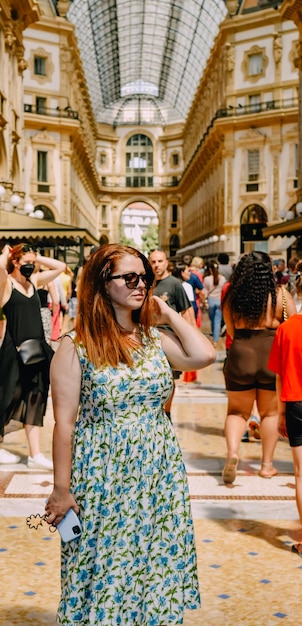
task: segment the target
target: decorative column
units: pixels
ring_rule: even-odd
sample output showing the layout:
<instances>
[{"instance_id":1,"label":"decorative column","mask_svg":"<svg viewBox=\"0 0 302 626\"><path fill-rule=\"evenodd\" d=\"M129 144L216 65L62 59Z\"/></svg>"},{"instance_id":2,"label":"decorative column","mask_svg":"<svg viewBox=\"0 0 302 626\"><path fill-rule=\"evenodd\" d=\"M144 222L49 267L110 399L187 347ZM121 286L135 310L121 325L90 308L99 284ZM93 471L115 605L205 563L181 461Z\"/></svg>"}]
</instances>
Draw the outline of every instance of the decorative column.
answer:
<instances>
[{"instance_id":1,"label":"decorative column","mask_svg":"<svg viewBox=\"0 0 302 626\"><path fill-rule=\"evenodd\" d=\"M282 99L281 78L281 64L283 48L281 35L278 31L273 34L273 52L275 67L275 85L273 93L275 102Z\"/></svg>"},{"instance_id":2,"label":"decorative column","mask_svg":"<svg viewBox=\"0 0 302 626\"><path fill-rule=\"evenodd\" d=\"M299 70L298 99L298 167L299 165L298 176L297 204L302 202L302 33L301 0L283 0L283 1L280 7L280 11L282 18L292 20L296 25L299 32L299 41L296 50L296 56L294 60L295 67Z\"/></svg>"},{"instance_id":3,"label":"decorative column","mask_svg":"<svg viewBox=\"0 0 302 626\"><path fill-rule=\"evenodd\" d=\"M60 159L61 157L61 187L60 191L61 197L61 215L62 223L69 224L71 220L71 189L70 185L71 181L71 147L69 141L62 141Z\"/></svg>"},{"instance_id":4,"label":"decorative column","mask_svg":"<svg viewBox=\"0 0 302 626\"><path fill-rule=\"evenodd\" d=\"M280 153L280 149L274 146L271 149L273 160L273 199L272 214L271 216L272 220L277 221L279 220L279 178L280 172L279 165Z\"/></svg>"},{"instance_id":5,"label":"decorative column","mask_svg":"<svg viewBox=\"0 0 302 626\"><path fill-rule=\"evenodd\" d=\"M295 67L297 67L299 71L298 99L298 166L298 180L297 199L297 203L302 201L302 45L301 32L300 37L299 43L297 47L297 56L294 60Z\"/></svg>"}]
</instances>

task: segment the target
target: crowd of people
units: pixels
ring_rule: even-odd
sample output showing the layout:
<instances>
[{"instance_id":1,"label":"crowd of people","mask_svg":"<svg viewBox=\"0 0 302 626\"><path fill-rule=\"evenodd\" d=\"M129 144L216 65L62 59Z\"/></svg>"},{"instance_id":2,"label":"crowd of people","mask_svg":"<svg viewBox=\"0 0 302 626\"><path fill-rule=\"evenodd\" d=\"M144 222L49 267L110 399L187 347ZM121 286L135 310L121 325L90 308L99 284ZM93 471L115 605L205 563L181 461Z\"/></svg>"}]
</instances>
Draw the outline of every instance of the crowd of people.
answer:
<instances>
[{"instance_id":1,"label":"crowd of people","mask_svg":"<svg viewBox=\"0 0 302 626\"><path fill-rule=\"evenodd\" d=\"M176 380L197 381L197 371L214 362L218 343L225 334L226 357L223 369L228 404L225 423L226 459L222 474L224 484L232 485L236 481L240 445L251 417L256 411L262 451L260 477L270 479L278 474L272 460L279 436L288 437L293 453L297 507L302 525L302 289L302 260L293 257L286 267L263 252L244 253L233 265L225 253L205 263L201 257L187 257L172 264L162 249L153 250L148 257L131 247L111 243L94 249L80 271L72 272L63 261L43 256L30 244L4 247L0 259L0 412L1 438L11 418L23 423L29 447L27 467L54 471L54 487L45 507L48 523L57 526L71 508L81 519L81 535L75 540L62 544L61 578L62 590L57 619L60 624L153 624L165 626L182 622L184 609L196 609L200 604L194 536L186 472L170 414ZM39 434L46 408L50 383L54 413L53 460L47 459L40 451ZM15 463L21 459L0 448L0 463ZM210 321L210 338L202 331L205 314ZM302 557L302 541L291 548Z\"/></svg>"}]
</instances>

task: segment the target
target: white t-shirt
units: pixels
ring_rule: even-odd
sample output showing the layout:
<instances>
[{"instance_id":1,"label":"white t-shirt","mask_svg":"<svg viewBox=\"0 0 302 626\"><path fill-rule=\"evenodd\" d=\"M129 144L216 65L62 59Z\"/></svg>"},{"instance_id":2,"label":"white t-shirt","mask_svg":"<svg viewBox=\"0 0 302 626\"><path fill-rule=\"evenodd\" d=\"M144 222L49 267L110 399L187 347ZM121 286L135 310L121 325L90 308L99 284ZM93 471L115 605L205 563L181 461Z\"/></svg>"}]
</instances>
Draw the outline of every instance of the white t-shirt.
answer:
<instances>
[{"instance_id":1,"label":"white t-shirt","mask_svg":"<svg viewBox=\"0 0 302 626\"><path fill-rule=\"evenodd\" d=\"M182 285L190 301L190 302L194 302L194 293L193 288L191 284L185 281L181 283L183 284Z\"/></svg>"}]
</instances>

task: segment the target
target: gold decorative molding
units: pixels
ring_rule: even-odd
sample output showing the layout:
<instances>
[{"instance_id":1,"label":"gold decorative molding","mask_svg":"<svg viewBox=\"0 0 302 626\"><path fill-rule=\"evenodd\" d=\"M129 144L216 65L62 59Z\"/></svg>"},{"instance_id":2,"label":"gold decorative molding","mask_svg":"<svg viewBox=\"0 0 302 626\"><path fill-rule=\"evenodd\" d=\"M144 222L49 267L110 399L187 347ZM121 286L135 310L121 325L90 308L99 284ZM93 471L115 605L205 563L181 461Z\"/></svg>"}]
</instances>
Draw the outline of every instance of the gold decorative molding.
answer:
<instances>
[{"instance_id":1,"label":"gold decorative molding","mask_svg":"<svg viewBox=\"0 0 302 626\"><path fill-rule=\"evenodd\" d=\"M265 134L263 134L255 129L250 128L236 140L237 146L241 146L243 148L258 148L263 147L266 141L267 137Z\"/></svg>"},{"instance_id":2,"label":"gold decorative molding","mask_svg":"<svg viewBox=\"0 0 302 626\"><path fill-rule=\"evenodd\" d=\"M271 206L272 218L274 220L278 220L279 214L279 157L280 159L279 151L275 150L273 153L273 204L272 208Z\"/></svg>"},{"instance_id":3,"label":"gold decorative molding","mask_svg":"<svg viewBox=\"0 0 302 626\"><path fill-rule=\"evenodd\" d=\"M10 50L12 49L17 39L13 31L12 24L10 23L6 23L3 28L4 38L5 47Z\"/></svg>"},{"instance_id":4,"label":"gold decorative molding","mask_svg":"<svg viewBox=\"0 0 302 626\"><path fill-rule=\"evenodd\" d=\"M30 73L31 79L36 81L41 84L44 84L50 81L50 79L54 71L54 65L52 62L50 55L44 48L40 47L32 51L29 60L28 65ZM45 59L46 73L45 75L36 74L34 71L34 61L35 57L40 57Z\"/></svg>"},{"instance_id":5,"label":"gold decorative molding","mask_svg":"<svg viewBox=\"0 0 302 626\"><path fill-rule=\"evenodd\" d=\"M58 0L57 5L57 9L60 16L65 18L69 9L70 4L69 0Z\"/></svg>"},{"instance_id":6,"label":"gold decorative molding","mask_svg":"<svg viewBox=\"0 0 302 626\"><path fill-rule=\"evenodd\" d=\"M302 68L302 44L301 40L297 40L292 42L292 46L291 50L289 54L289 59L292 65L292 70L296 69L301 70Z\"/></svg>"},{"instance_id":7,"label":"gold decorative molding","mask_svg":"<svg viewBox=\"0 0 302 626\"><path fill-rule=\"evenodd\" d=\"M274 59L277 66L281 61L282 57L283 46L282 43L281 35L278 31L273 34L274 39L273 44L273 49Z\"/></svg>"},{"instance_id":8,"label":"gold decorative molding","mask_svg":"<svg viewBox=\"0 0 302 626\"><path fill-rule=\"evenodd\" d=\"M0 114L0 129L4 129L8 122L2 114L1 112Z\"/></svg>"},{"instance_id":9,"label":"gold decorative molding","mask_svg":"<svg viewBox=\"0 0 302 626\"><path fill-rule=\"evenodd\" d=\"M232 72L234 70L235 66L235 50L234 45L233 45L229 42L228 41L225 45L225 53L226 65L226 69L228 72Z\"/></svg>"},{"instance_id":10,"label":"gold decorative molding","mask_svg":"<svg viewBox=\"0 0 302 626\"><path fill-rule=\"evenodd\" d=\"M242 63L242 68L244 79L245 81L250 82L256 83L260 78L265 77L266 71L268 64L268 58L266 54L265 55L266 49L265 47L260 47L257 45L253 45L250 49L244 52L244 59ZM262 68L260 72L254 75L249 74L249 61L250 57L255 55L262 55Z\"/></svg>"},{"instance_id":11,"label":"gold decorative molding","mask_svg":"<svg viewBox=\"0 0 302 626\"><path fill-rule=\"evenodd\" d=\"M17 132L16 130L12 130L11 137L12 143L14 144L18 144L20 140L21 137L20 136Z\"/></svg>"},{"instance_id":12,"label":"gold decorative molding","mask_svg":"<svg viewBox=\"0 0 302 626\"><path fill-rule=\"evenodd\" d=\"M233 171L233 160L230 156L229 158L228 156L226 166L227 164L227 172L226 176L227 178L226 182L227 194L227 210L226 219L228 223L232 223L233 203L233 177L232 179Z\"/></svg>"},{"instance_id":13,"label":"gold decorative molding","mask_svg":"<svg viewBox=\"0 0 302 626\"><path fill-rule=\"evenodd\" d=\"M22 45L20 45L16 47L16 53L18 69L19 73L21 74L27 69L28 65L28 64L24 57L24 46Z\"/></svg>"}]
</instances>

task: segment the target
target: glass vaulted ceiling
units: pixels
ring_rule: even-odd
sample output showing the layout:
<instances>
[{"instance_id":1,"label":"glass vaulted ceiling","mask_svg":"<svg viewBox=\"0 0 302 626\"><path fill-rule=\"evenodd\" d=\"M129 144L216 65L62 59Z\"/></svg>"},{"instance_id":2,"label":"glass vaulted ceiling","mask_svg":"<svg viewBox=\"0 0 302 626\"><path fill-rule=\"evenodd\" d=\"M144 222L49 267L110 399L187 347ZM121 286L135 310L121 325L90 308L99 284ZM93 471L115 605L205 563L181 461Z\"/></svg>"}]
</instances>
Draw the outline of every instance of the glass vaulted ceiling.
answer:
<instances>
[{"instance_id":1,"label":"glass vaulted ceiling","mask_svg":"<svg viewBox=\"0 0 302 626\"><path fill-rule=\"evenodd\" d=\"M68 17L75 27L93 107L98 121L115 124L139 123L162 124L185 120L219 28L226 14L225 2L221 0L73 0L69 10Z\"/></svg>"}]
</instances>

